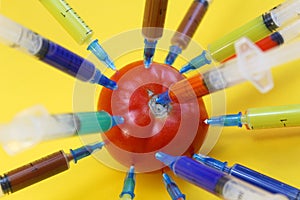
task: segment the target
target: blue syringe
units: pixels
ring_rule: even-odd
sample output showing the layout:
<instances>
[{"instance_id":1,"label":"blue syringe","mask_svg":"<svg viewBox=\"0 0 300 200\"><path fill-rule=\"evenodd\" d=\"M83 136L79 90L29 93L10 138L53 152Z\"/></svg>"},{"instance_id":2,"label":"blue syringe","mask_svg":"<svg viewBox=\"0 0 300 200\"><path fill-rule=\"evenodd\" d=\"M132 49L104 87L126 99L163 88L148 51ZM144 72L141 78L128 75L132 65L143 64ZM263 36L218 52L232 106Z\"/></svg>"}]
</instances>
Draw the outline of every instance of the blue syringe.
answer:
<instances>
[{"instance_id":1,"label":"blue syringe","mask_svg":"<svg viewBox=\"0 0 300 200\"><path fill-rule=\"evenodd\" d=\"M163 174L163 180L166 188L169 194L172 199L173 200L185 200L185 195L183 194L182 193L176 184L168 174L164 173Z\"/></svg>"},{"instance_id":2,"label":"blue syringe","mask_svg":"<svg viewBox=\"0 0 300 200\"><path fill-rule=\"evenodd\" d=\"M87 60L74 53L59 45L47 39L46 39L30 30L1 15L0 16L0 41L12 47L20 49L48 64L63 72L83 81L97 84L102 85L112 90L117 89L117 84L101 73L99 69L96 68L94 64Z\"/></svg>"},{"instance_id":3,"label":"blue syringe","mask_svg":"<svg viewBox=\"0 0 300 200\"><path fill-rule=\"evenodd\" d=\"M206 190L207 191L220 197L226 200L288 200L288 198L282 195L270 193L254 186L225 174L225 173L212 168L196 161L186 156L171 156L161 152L157 152L155 157L166 165L170 167L174 174L183 179Z\"/></svg>"},{"instance_id":4,"label":"blue syringe","mask_svg":"<svg viewBox=\"0 0 300 200\"><path fill-rule=\"evenodd\" d=\"M213 158L206 156L198 154L194 154L193 158L202 163L215 169L225 172L225 173L233 176L251 184L273 193L278 193L282 194L286 196L291 200L299 200L300 198L300 190L277 180L262 174L239 164L235 164L231 167L227 167L227 162L222 162Z\"/></svg>"},{"instance_id":5,"label":"blue syringe","mask_svg":"<svg viewBox=\"0 0 300 200\"><path fill-rule=\"evenodd\" d=\"M120 200L130 200L134 199L135 195L134 193L135 185L135 177L134 166L131 166L128 172L124 181L124 183L122 191L120 195Z\"/></svg>"},{"instance_id":6,"label":"blue syringe","mask_svg":"<svg viewBox=\"0 0 300 200\"><path fill-rule=\"evenodd\" d=\"M39 0L42 4L52 15L62 26L78 44L82 45L83 43L88 45L87 49L91 51L98 59L106 64L106 66L116 71L116 68L113 62L105 51L99 43L97 39L92 39L94 32L89 27L67 2L64 0Z\"/></svg>"}]
</instances>

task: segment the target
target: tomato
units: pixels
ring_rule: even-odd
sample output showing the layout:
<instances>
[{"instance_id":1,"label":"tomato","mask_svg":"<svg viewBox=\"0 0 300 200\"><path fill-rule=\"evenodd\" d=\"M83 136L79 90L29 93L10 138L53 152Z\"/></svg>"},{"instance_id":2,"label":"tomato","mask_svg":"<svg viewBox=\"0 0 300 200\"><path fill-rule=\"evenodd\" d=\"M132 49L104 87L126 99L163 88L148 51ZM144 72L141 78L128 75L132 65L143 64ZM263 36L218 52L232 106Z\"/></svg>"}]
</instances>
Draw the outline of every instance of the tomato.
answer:
<instances>
[{"instance_id":1,"label":"tomato","mask_svg":"<svg viewBox=\"0 0 300 200\"><path fill-rule=\"evenodd\" d=\"M106 147L111 156L118 162L127 167L134 164L137 171L142 172L148 172L157 170L163 167L161 163L155 159L155 153L160 151L174 155L186 155L190 156L199 150L207 133L208 127L203 121L207 118L207 113L202 99L196 99L188 103L181 104L175 103L164 106L155 103L155 99L156 95L166 91L170 85L184 78L177 70L167 65L157 63L153 63L149 69L145 68L142 61L138 61L125 66L110 78L118 83L118 89L114 91L104 88L102 89L98 103L98 110L104 110L114 115L119 115L124 117L125 123L117 126L102 135L103 139L106 143Z\"/></svg>"}]
</instances>

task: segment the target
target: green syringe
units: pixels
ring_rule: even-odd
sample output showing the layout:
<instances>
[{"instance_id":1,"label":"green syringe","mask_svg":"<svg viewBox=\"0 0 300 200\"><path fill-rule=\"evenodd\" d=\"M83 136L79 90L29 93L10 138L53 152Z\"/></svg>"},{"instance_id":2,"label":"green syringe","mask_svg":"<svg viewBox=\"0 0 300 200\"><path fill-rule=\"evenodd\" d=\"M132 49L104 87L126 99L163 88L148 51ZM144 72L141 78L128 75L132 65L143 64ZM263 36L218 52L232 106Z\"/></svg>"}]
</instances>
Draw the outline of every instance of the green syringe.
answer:
<instances>
[{"instance_id":1,"label":"green syringe","mask_svg":"<svg viewBox=\"0 0 300 200\"><path fill-rule=\"evenodd\" d=\"M17 114L11 122L0 125L0 143L8 154L14 154L30 147L40 142L54 139L70 137L80 134L87 134L102 133L107 131L117 125L124 123L124 118L120 116L113 116L104 111L90 112L81 112L60 114L50 115L46 109L42 106L38 105L27 109Z\"/></svg>"},{"instance_id":2,"label":"green syringe","mask_svg":"<svg viewBox=\"0 0 300 200\"><path fill-rule=\"evenodd\" d=\"M209 119L205 120L205 124L206 123L213 126L235 126L242 127L244 124L246 128L251 130L258 129L277 128L292 127L296 127L300 126L300 105L287 105L283 106L277 106L258 108L251 108L246 110L245 115L240 112L237 114L217 116Z\"/></svg>"},{"instance_id":3,"label":"green syringe","mask_svg":"<svg viewBox=\"0 0 300 200\"><path fill-rule=\"evenodd\" d=\"M88 45L87 49L91 51L96 57L107 65L110 69L117 70L114 64L100 44L99 44L97 39L91 39L94 33L78 14L74 11L72 7L64 0L39 0L42 4L51 14L62 26L78 44L82 45L83 43Z\"/></svg>"}]
</instances>

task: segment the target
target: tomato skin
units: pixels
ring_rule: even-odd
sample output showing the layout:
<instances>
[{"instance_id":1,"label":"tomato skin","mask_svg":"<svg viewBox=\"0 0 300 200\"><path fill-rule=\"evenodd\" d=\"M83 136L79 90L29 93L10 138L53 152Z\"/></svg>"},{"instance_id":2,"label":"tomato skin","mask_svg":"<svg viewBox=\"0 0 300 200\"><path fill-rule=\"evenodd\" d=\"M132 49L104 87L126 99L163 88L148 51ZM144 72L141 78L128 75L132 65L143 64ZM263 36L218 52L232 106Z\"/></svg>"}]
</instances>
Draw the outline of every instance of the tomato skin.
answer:
<instances>
[{"instance_id":1,"label":"tomato skin","mask_svg":"<svg viewBox=\"0 0 300 200\"><path fill-rule=\"evenodd\" d=\"M106 148L113 158L123 165L128 166L134 164L138 171L143 172L154 171L164 166L156 160L154 156L157 151L164 151L167 153L191 155L199 150L207 133L208 127L203 121L208 118L206 110L202 99L199 99L190 104L181 104L173 103L166 117L158 117L154 115L150 109L148 104L153 95L159 94L167 90L168 86L173 83L184 78L174 69L167 65L155 63L148 69L144 69L142 61L137 61L124 67L110 78L118 83L119 89L115 91L103 88L99 97L98 106L98 110L104 110L114 115L122 115L125 119L125 123L115 127L102 135L103 140L108 142ZM193 131L184 132L185 128L190 125L194 127ZM132 73L129 78L125 78L130 73Z\"/></svg>"}]
</instances>

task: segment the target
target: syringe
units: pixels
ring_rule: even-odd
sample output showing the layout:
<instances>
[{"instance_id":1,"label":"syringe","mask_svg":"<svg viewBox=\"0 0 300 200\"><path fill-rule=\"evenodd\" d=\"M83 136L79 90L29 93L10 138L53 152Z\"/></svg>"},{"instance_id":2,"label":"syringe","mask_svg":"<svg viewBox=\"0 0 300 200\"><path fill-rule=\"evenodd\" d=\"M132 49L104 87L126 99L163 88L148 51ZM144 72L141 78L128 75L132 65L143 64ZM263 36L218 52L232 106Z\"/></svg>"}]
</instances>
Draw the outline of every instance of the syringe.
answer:
<instances>
[{"instance_id":1,"label":"syringe","mask_svg":"<svg viewBox=\"0 0 300 200\"><path fill-rule=\"evenodd\" d=\"M163 174L163 180L166 188L172 200L185 200L185 196L180 190L177 185L168 174L164 173Z\"/></svg>"},{"instance_id":2,"label":"syringe","mask_svg":"<svg viewBox=\"0 0 300 200\"><path fill-rule=\"evenodd\" d=\"M235 54L234 43L237 40L242 37L248 37L251 41L255 42L269 35L273 31L280 27L284 27L285 25L298 18L299 18L300 6L300 0L288 0L283 3L277 6L268 12L262 15L257 17L240 27L210 44L207 51L203 51L200 55L194 58L187 64L181 68L180 73L184 73L190 70L193 70L210 63L212 59L213 60L219 62L223 61L229 57Z\"/></svg>"},{"instance_id":3,"label":"syringe","mask_svg":"<svg viewBox=\"0 0 300 200\"><path fill-rule=\"evenodd\" d=\"M97 39L91 39L94 33L78 14L74 11L72 7L64 0L39 0L42 4L51 14L62 26L79 45L85 44L88 45L87 49L91 51L96 57L107 65L110 69L117 70L113 62L105 51L99 43Z\"/></svg>"},{"instance_id":4,"label":"syringe","mask_svg":"<svg viewBox=\"0 0 300 200\"><path fill-rule=\"evenodd\" d=\"M60 173L69 169L69 162L73 160L75 164L79 160L90 155L95 151L101 149L105 143L102 142L91 145L84 146L80 148L74 150L70 149L70 154L67 154L62 150L59 151L39 159L28 164L8 172L0 176L0 186L1 184L0 193L0 197L10 194L48 178Z\"/></svg>"},{"instance_id":5,"label":"syringe","mask_svg":"<svg viewBox=\"0 0 300 200\"><path fill-rule=\"evenodd\" d=\"M4 124L0 126L0 141L3 147L8 154L14 154L32 146L42 141L45 141L53 139L68 137L74 136L78 134L86 134L106 132L116 125L124 123L124 118L120 116L112 116L108 113L104 111L92 112L83 112L63 114L50 115L44 107L40 106L36 106L25 110L16 115L14 119L8 124Z\"/></svg>"},{"instance_id":6,"label":"syringe","mask_svg":"<svg viewBox=\"0 0 300 200\"><path fill-rule=\"evenodd\" d=\"M176 59L178 55L182 52L182 50L186 49L191 39L196 31L198 27L205 15L210 4L211 4L212 0L194 0L191 5L177 29L177 31L173 36L171 40L171 45L169 49L169 52L165 60L165 64L172 65Z\"/></svg>"},{"instance_id":7,"label":"syringe","mask_svg":"<svg viewBox=\"0 0 300 200\"><path fill-rule=\"evenodd\" d=\"M298 20L292 23L280 30L276 32L275 32L268 36L257 42L256 43L256 44L261 50L266 51L273 48L283 44L286 43L287 43L295 39L300 36L300 20ZM226 62L236 57L235 53L234 55L228 58L221 62Z\"/></svg>"},{"instance_id":8,"label":"syringe","mask_svg":"<svg viewBox=\"0 0 300 200\"><path fill-rule=\"evenodd\" d=\"M258 108L251 108L246 110L244 115L241 111L237 114L218 116L205 120L205 124L206 123L213 126L235 126L242 127L243 124L248 130L260 129L274 128L293 127L300 126L300 105L286 105L284 106L274 106Z\"/></svg>"},{"instance_id":9,"label":"syringe","mask_svg":"<svg viewBox=\"0 0 300 200\"><path fill-rule=\"evenodd\" d=\"M225 173L235 177L244 181L251 184L275 194L278 193L282 194L286 196L291 200L299 200L300 198L300 190L277 180L260 173L244 166L239 164L235 164L231 167L227 167L227 162L222 162L213 158L206 156L198 154L194 154L193 158L202 163L217 170L225 172Z\"/></svg>"},{"instance_id":10,"label":"syringe","mask_svg":"<svg viewBox=\"0 0 300 200\"><path fill-rule=\"evenodd\" d=\"M282 195L270 193L247 183L227 175L223 172L217 170L198 162L186 156L171 156L162 152L158 152L155 156L159 160L171 169L175 175L191 183L204 189L205 190L226 200L288 200L288 198Z\"/></svg>"},{"instance_id":11,"label":"syringe","mask_svg":"<svg viewBox=\"0 0 300 200\"><path fill-rule=\"evenodd\" d=\"M135 195L134 193L135 185L135 179L134 166L131 166L128 172L124 181L124 183L122 191L120 195L120 200L130 200L134 199Z\"/></svg>"},{"instance_id":12,"label":"syringe","mask_svg":"<svg viewBox=\"0 0 300 200\"><path fill-rule=\"evenodd\" d=\"M46 39L30 30L1 15L0 16L0 41L14 48L20 49L33 56L40 59L43 62L50 65L59 70L76 78L86 82L95 83L102 85L108 88L113 90L117 88L117 84L102 74L99 69L96 68L94 64L87 60L74 53L59 45L47 39Z\"/></svg>"},{"instance_id":13,"label":"syringe","mask_svg":"<svg viewBox=\"0 0 300 200\"><path fill-rule=\"evenodd\" d=\"M249 40L244 37L236 42L237 59L231 60L215 68L209 70L201 74L196 75L178 82L171 85L167 91L159 95L155 102L163 105L180 100L180 103L184 103L196 97L200 97L241 83L247 80L251 82L260 92L264 93L273 88L272 74L270 70L271 68L300 58L299 52L300 50L300 43L299 41L281 46L268 51L264 52L256 46Z\"/></svg>"},{"instance_id":14,"label":"syringe","mask_svg":"<svg viewBox=\"0 0 300 200\"><path fill-rule=\"evenodd\" d=\"M168 0L146 0L146 2L144 12L143 24L142 33L145 39L144 40L144 64L146 68L149 68L152 62L155 51L156 45L158 40L162 37L166 13L167 12L167 8Z\"/></svg>"}]
</instances>

